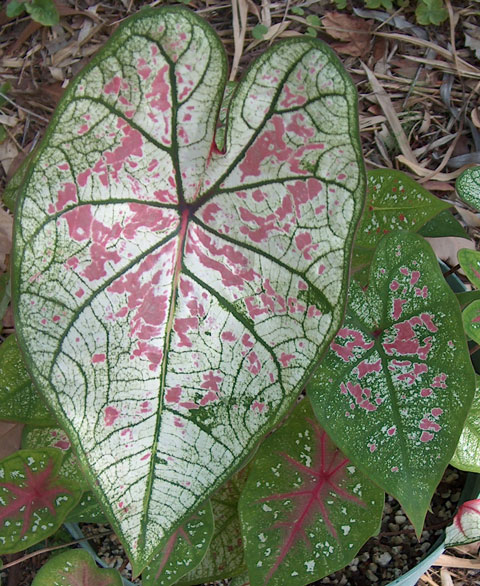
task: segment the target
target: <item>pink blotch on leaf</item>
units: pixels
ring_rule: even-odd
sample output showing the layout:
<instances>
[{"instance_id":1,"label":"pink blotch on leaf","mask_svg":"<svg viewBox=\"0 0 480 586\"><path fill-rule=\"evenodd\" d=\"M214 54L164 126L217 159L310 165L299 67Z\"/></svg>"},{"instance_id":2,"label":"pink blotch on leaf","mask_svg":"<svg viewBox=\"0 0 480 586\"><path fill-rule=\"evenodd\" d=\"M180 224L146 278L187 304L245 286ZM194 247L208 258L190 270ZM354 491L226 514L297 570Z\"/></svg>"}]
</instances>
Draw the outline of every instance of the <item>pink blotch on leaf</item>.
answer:
<instances>
[{"instance_id":1,"label":"pink blotch on leaf","mask_svg":"<svg viewBox=\"0 0 480 586\"><path fill-rule=\"evenodd\" d=\"M346 386L342 381L340 387L341 393L348 396L348 392L355 400L355 404L359 407L363 409L368 412L372 412L377 410L377 406L372 403L371 400L372 396L371 389L367 388L362 388L360 384L354 384L349 381Z\"/></svg>"},{"instance_id":2,"label":"pink blotch on leaf","mask_svg":"<svg viewBox=\"0 0 480 586\"><path fill-rule=\"evenodd\" d=\"M93 364L106 362L105 361L106 359L106 355L103 353L97 353L99 354L94 354L92 357L92 362Z\"/></svg>"},{"instance_id":3,"label":"pink blotch on leaf","mask_svg":"<svg viewBox=\"0 0 480 586\"><path fill-rule=\"evenodd\" d=\"M354 330L349 328L341 328L337 334L337 336L330 346L331 350L335 352L340 358L347 362L355 356L354 350L358 349L363 350L370 350L374 345L374 341L366 341L362 332L358 330ZM349 339L344 346L340 344L340 340L346 340Z\"/></svg>"},{"instance_id":4,"label":"pink blotch on leaf","mask_svg":"<svg viewBox=\"0 0 480 586\"><path fill-rule=\"evenodd\" d=\"M394 320L398 320L401 316L403 311L403 306L407 303L407 299L403 299L395 298L393 302L393 306L392 317Z\"/></svg>"},{"instance_id":5,"label":"pink blotch on leaf","mask_svg":"<svg viewBox=\"0 0 480 586\"><path fill-rule=\"evenodd\" d=\"M222 332L221 337L223 341L230 342L235 342L237 339L233 332L229 331L224 331L226 332Z\"/></svg>"},{"instance_id":6,"label":"pink blotch on leaf","mask_svg":"<svg viewBox=\"0 0 480 586\"><path fill-rule=\"evenodd\" d=\"M109 406L105 408L104 415L104 422L105 426L112 426L115 422L118 417L119 417L120 413L116 408Z\"/></svg>"},{"instance_id":7,"label":"pink blotch on leaf","mask_svg":"<svg viewBox=\"0 0 480 586\"><path fill-rule=\"evenodd\" d=\"M371 364L365 360L359 363L357 367L356 366L357 371L357 375L359 380L368 374L375 372L381 372L382 368L381 359L379 359Z\"/></svg>"},{"instance_id":8,"label":"pink blotch on leaf","mask_svg":"<svg viewBox=\"0 0 480 586\"><path fill-rule=\"evenodd\" d=\"M435 436L431 433L426 431L423 431L420 438L420 441L424 443L431 441L434 437Z\"/></svg>"},{"instance_id":9,"label":"pink blotch on leaf","mask_svg":"<svg viewBox=\"0 0 480 586\"><path fill-rule=\"evenodd\" d=\"M179 402L181 397L182 391L181 387L175 386L177 387L172 387L166 390L165 399L168 402L173 403L177 403Z\"/></svg>"},{"instance_id":10,"label":"pink blotch on leaf","mask_svg":"<svg viewBox=\"0 0 480 586\"><path fill-rule=\"evenodd\" d=\"M425 398L431 396L433 392L432 389L428 388L422 388L420 393L421 397Z\"/></svg>"},{"instance_id":11,"label":"pink blotch on leaf","mask_svg":"<svg viewBox=\"0 0 480 586\"><path fill-rule=\"evenodd\" d=\"M290 363L296 356L293 354L287 354L284 352L282 352L281 357L280 355L279 360L284 368L288 367Z\"/></svg>"},{"instance_id":12,"label":"pink blotch on leaf","mask_svg":"<svg viewBox=\"0 0 480 586\"><path fill-rule=\"evenodd\" d=\"M262 413L266 408L266 407L265 403L254 401L250 407L252 411L257 411L260 413Z\"/></svg>"}]
</instances>

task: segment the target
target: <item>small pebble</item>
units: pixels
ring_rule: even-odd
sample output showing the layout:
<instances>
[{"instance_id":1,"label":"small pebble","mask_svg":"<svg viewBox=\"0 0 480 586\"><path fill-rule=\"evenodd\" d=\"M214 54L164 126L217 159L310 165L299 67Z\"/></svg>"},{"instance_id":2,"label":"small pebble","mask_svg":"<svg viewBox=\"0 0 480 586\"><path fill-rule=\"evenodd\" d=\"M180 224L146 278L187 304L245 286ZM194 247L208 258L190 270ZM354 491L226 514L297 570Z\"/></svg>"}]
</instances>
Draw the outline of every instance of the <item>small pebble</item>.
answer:
<instances>
[{"instance_id":1,"label":"small pebble","mask_svg":"<svg viewBox=\"0 0 480 586\"><path fill-rule=\"evenodd\" d=\"M376 582L380 579L369 569L368 569L365 574L365 575L369 581L374 582Z\"/></svg>"},{"instance_id":2,"label":"small pebble","mask_svg":"<svg viewBox=\"0 0 480 586\"><path fill-rule=\"evenodd\" d=\"M395 515L395 517L394 519L396 524L400 525L404 524L407 520L406 516L402 515Z\"/></svg>"},{"instance_id":3,"label":"small pebble","mask_svg":"<svg viewBox=\"0 0 480 586\"><path fill-rule=\"evenodd\" d=\"M373 559L377 563L382 567L384 567L388 565L392 558L392 557L389 552L386 551L380 554L376 554Z\"/></svg>"}]
</instances>

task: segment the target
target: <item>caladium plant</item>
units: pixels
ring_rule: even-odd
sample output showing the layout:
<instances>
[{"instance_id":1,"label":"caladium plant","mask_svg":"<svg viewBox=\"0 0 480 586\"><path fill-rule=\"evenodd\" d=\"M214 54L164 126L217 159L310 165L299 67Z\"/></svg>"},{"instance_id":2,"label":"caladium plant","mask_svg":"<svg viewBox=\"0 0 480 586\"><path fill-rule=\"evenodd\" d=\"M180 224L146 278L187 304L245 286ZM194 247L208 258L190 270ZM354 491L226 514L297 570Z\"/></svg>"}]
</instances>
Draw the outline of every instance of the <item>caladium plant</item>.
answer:
<instances>
[{"instance_id":1,"label":"caladium plant","mask_svg":"<svg viewBox=\"0 0 480 586\"><path fill-rule=\"evenodd\" d=\"M43 142L31 162L18 203L14 251L14 289L17 335L33 378L68 435L113 526L123 541L138 574L178 527L244 461L260 438L282 417L303 386L342 321L350 251L364 196L365 180L358 135L356 95L353 84L330 49L313 39L300 38L275 46L253 64L231 97L223 153L215 147L214 130L226 79L226 60L222 45L210 27L189 11L172 8L142 12L122 26L100 53L68 89Z\"/></svg>"},{"instance_id":2,"label":"caladium plant","mask_svg":"<svg viewBox=\"0 0 480 586\"><path fill-rule=\"evenodd\" d=\"M26 385L29 405L40 405L37 389L48 404L24 431L23 449L60 453L57 473L78 477L76 501L57 518L68 521L109 519L143 584L194 584L238 575L238 584L306 584L343 566L378 527L383 488L399 498L418 531L434 488L453 452L472 399L474 382L457 301L444 283L432 251L420 236L409 235L447 207L403 174L377 171L370 176L370 201L357 237L357 251L371 267L367 291L352 283L346 321L342 329L352 246L365 198L365 177L359 140L356 93L352 82L331 50L318 40L301 36L275 45L251 65L240 83L226 87L226 58L221 42L210 27L188 10L172 7L143 11L120 26L102 51L69 86L44 139L8 192L9 206L18 195L12 280L18 342L34 384ZM307 400L288 414L323 355L324 359L308 390L314 413ZM8 344L27 383L14 337ZM61 561L76 571L84 562L73 558ZM381 240L382 232L405 229Z\"/></svg>"}]
</instances>

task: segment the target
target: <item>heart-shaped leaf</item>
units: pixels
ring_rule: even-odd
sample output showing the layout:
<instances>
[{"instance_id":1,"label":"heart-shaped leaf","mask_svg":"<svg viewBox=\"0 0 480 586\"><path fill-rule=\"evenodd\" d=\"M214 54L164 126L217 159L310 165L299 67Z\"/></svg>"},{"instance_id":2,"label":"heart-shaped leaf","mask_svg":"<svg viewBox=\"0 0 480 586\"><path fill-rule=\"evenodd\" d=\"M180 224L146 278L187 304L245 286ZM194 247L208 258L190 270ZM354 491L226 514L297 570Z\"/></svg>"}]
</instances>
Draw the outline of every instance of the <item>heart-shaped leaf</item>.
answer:
<instances>
[{"instance_id":1,"label":"heart-shaped leaf","mask_svg":"<svg viewBox=\"0 0 480 586\"><path fill-rule=\"evenodd\" d=\"M480 300L476 300L467 306L463 311L462 315L464 326L465 331L468 337L475 341L478 345L480 342Z\"/></svg>"},{"instance_id":2,"label":"heart-shaped leaf","mask_svg":"<svg viewBox=\"0 0 480 586\"><path fill-rule=\"evenodd\" d=\"M40 569L32 583L32 586L123 586L122 579L118 571L113 569L99 569L92 558L89 553L81 549L71 549L53 557Z\"/></svg>"},{"instance_id":3,"label":"heart-shaped leaf","mask_svg":"<svg viewBox=\"0 0 480 586\"><path fill-rule=\"evenodd\" d=\"M453 524L446 529L446 535L445 546L450 547L472 543L480 540L480 499L476 499L465 502L460 506L458 511L453 520Z\"/></svg>"},{"instance_id":4,"label":"heart-shaped leaf","mask_svg":"<svg viewBox=\"0 0 480 586\"><path fill-rule=\"evenodd\" d=\"M365 541L379 529L385 494L354 467L332 443L326 434L317 424L308 400L304 400L295 410L285 425L266 440L259 449L239 504L239 508L245 544L246 561L252 586L275 585L302 586L342 568L352 560Z\"/></svg>"},{"instance_id":5,"label":"heart-shaped leaf","mask_svg":"<svg viewBox=\"0 0 480 586\"><path fill-rule=\"evenodd\" d=\"M210 546L202 562L179 581L179 586L191 586L232 577L244 572L246 568L244 558L244 553L240 520L238 514L238 502L247 478L248 467L240 471L211 496L211 502L215 528Z\"/></svg>"},{"instance_id":6,"label":"heart-shaped leaf","mask_svg":"<svg viewBox=\"0 0 480 586\"><path fill-rule=\"evenodd\" d=\"M472 400L475 382L457 301L442 275L431 247L419 236L404 231L387 236L380 242L371 268L370 285L365 294L354 282L350 288L349 305L344 323L308 388L315 413L333 440L355 464L400 502L416 529L420 532L429 502L446 466L453 454Z\"/></svg>"},{"instance_id":7,"label":"heart-shaped leaf","mask_svg":"<svg viewBox=\"0 0 480 586\"><path fill-rule=\"evenodd\" d=\"M475 167L471 167L465 170L456 180L456 188L458 196L469 205L478 211L480 211L480 166Z\"/></svg>"},{"instance_id":8,"label":"heart-shaped leaf","mask_svg":"<svg viewBox=\"0 0 480 586\"><path fill-rule=\"evenodd\" d=\"M0 554L5 554L21 551L51 535L60 527L67 514L78 503L83 490L58 473L64 456L58 449L44 449L42 450L20 450L0 462Z\"/></svg>"},{"instance_id":9,"label":"heart-shaped leaf","mask_svg":"<svg viewBox=\"0 0 480 586\"><path fill-rule=\"evenodd\" d=\"M185 523L174 532L161 552L153 559L151 563L142 573L142 586L167 586L177 583L179 579L198 565L205 556L214 531L214 523L211 505L208 500L205 505L197 510L195 514Z\"/></svg>"},{"instance_id":10,"label":"heart-shaped leaf","mask_svg":"<svg viewBox=\"0 0 480 586\"><path fill-rule=\"evenodd\" d=\"M357 96L352 82L330 50L319 41L300 37L273 47L253 64L231 98L223 155L214 148L214 129L226 79L226 59L220 40L203 21L183 8L140 12L117 30L101 53L68 88L45 139L32 162L23 187L16 220L14 286L17 332L34 378L69 435L97 493L138 574L179 525L240 465L263 434L285 414L341 323L351 243L364 197L365 182L357 125Z\"/></svg>"},{"instance_id":11,"label":"heart-shaped leaf","mask_svg":"<svg viewBox=\"0 0 480 586\"><path fill-rule=\"evenodd\" d=\"M450 464L460 469L473 472L480 473L480 395L479 380L477 376L477 383L473 402L464 425L456 450Z\"/></svg>"},{"instance_id":12,"label":"heart-shaped leaf","mask_svg":"<svg viewBox=\"0 0 480 586\"><path fill-rule=\"evenodd\" d=\"M0 419L42 425L52 425L54 421L43 400L38 394L25 367L15 336L9 336L0 346Z\"/></svg>"},{"instance_id":13,"label":"heart-shaped leaf","mask_svg":"<svg viewBox=\"0 0 480 586\"><path fill-rule=\"evenodd\" d=\"M397 230L407 230L413 232L417 232L432 218L451 205L441 200L433 195L403 172L390 169L380 169L368 171L368 187L366 204L358 230L354 246L353 265L354 271L370 264L376 246L384 234Z\"/></svg>"},{"instance_id":14,"label":"heart-shaped leaf","mask_svg":"<svg viewBox=\"0 0 480 586\"><path fill-rule=\"evenodd\" d=\"M459 263L463 271L469 280L476 289L480 289L480 252L466 248L462 248L457 255Z\"/></svg>"}]
</instances>

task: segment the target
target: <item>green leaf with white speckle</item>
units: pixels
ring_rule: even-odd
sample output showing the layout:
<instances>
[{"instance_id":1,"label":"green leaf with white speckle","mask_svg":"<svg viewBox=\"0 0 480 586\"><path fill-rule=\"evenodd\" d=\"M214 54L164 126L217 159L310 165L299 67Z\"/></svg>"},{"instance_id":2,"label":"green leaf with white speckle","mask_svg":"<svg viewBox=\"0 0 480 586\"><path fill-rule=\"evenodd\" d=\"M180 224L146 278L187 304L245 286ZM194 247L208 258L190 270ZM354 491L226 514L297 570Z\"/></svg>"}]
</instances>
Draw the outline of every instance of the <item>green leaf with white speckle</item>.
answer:
<instances>
[{"instance_id":1,"label":"green leaf with white speckle","mask_svg":"<svg viewBox=\"0 0 480 586\"><path fill-rule=\"evenodd\" d=\"M211 497L211 502L215 527L214 532L210 546L202 562L179 581L179 586L190 586L223 579L238 575L246 570L240 522L238 515L238 501L242 490L245 484L249 468L247 467L235 475Z\"/></svg>"},{"instance_id":2,"label":"green leaf with white speckle","mask_svg":"<svg viewBox=\"0 0 480 586\"><path fill-rule=\"evenodd\" d=\"M412 232L416 232L430 220L442 211L448 208L450 204L441 200L433 195L403 172L389 169L380 169L367 172L368 182L367 199L363 215L358 230L355 242L352 264L353 270L357 271L370 264L375 248L384 234L397 230L406 230Z\"/></svg>"},{"instance_id":3,"label":"green leaf with white speckle","mask_svg":"<svg viewBox=\"0 0 480 586\"><path fill-rule=\"evenodd\" d=\"M480 166L475 167L471 167L465 170L456 180L456 188L458 196L469 205L478 211L480 211Z\"/></svg>"},{"instance_id":4,"label":"green leaf with white speckle","mask_svg":"<svg viewBox=\"0 0 480 586\"><path fill-rule=\"evenodd\" d=\"M465 332L469 338L470 338L478 344L480 344L480 300L476 300L463 309L462 316Z\"/></svg>"},{"instance_id":5,"label":"green leaf with white speckle","mask_svg":"<svg viewBox=\"0 0 480 586\"><path fill-rule=\"evenodd\" d=\"M480 252L478 251L465 248L459 250L457 255L459 263L463 271L471 283L476 289L480 289Z\"/></svg>"},{"instance_id":6,"label":"green leaf with white speckle","mask_svg":"<svg viewBox=\"0 0 480 586\"><path fill-rule=\"evenodd\" d=\"M432 496L445 468L452 456L473 398L475 379L465 338L458 302L439 269L437 260L430 246L419 236L404 231L387 236L380 242L371 269L370 285L365 294L355 282L351 286L345 322L307 388L317 417L334 441L356 465L400 502L419 533Z\"/></svg>"},{"instance_id":7,"label":"green leaf with white speckle","mask_svg":"<svg viewBox=\"0 0 480 586\"><path fill-rule=\"evenodd\" d=\"M51 558L39 571L32 582L32 586L123 586L122 578L117 570L111 569L99 569L89 553L81 549L71 549Z\"/></svg>"},{"instance_id":8,"label":"green leaf with white speckle","mask_svg":"<svg viewBox=\"0 0 480 586\"><path fill-rule=\"evenodd\" d=\"M457 447L451 462L452 465L462 470L473 472L480 473L480 380L477 375L477 384L473 402L464 425Z\"/></svg>"},{"instance_id":9,"label":"green leaf with white speckle","mask_svg":"<svg viewBox=\"0 0 480 586\"><path fill-rule=\"evenodd\" d=\"M77 484L76 485L84 490L91 488L85 478L85 474L80 470L78 461L73 451L71 443L64 431L58 427L38 427L34 425L26 425L23 431L21 448L28 449L55 448L62 451L64 455L61 468L61 474Z\"/></svg>"},{"instance_id":10,"label":"green leaf with white speckle","mask_svg":"<svg viewBox=\"0 0 480 586\"><path fill-rule=\"evenodd\" d=\"M27 371L15 336L11 334L0 346L0 420L17 421L28 424L43 425L53 425L55 421L45 403L36 390Z\"/></svg>"},{"instance_id":11,"label":"green leaf with white speckle","mask_svg":"<svg viewBox=\"0 0 480 586\"><path fill-rule=\"evenodd\" d=\"M342 568L352 560L360 548L380 527L384 501L384 492L357 470L332 443L326 434L318 425L308 400L304 400L294 411L285 425L264 441L258 451L239 504L245 547L245 554L251 586L303 586Z\"/></svg>"},{"instance_id":12,"label":"green leaf with white speckle","mask_svg":"<svg viewBox=\"0 0 480 586\"><path fill-rule=\"evenodd\" d=\"M67 515L65 522L70 523L88 523L107 524L108 521L103 512L99 503L91 491L85 491L76 507Z\"/></svg>"},{"instance_id":13,"label":"green leaf with white speckle","mask_svg":"<svg viewBox=\"0 0 480 586\"><path fill-rule=\"evenodd\" d=\"M263 436L286 414L340 325L345 303L351 245L364 200L365 180L358 128L356 89L335 54L321 42L301 36L273 46L251 65L233 95L229 107L224 152L217 152L214 134L227 76L225 51L215 32L195 14L177 6L139 12L120 25L105 47L69 85L44 138L30 162L17 204L12 283L17 335L34 381L68 434L92 487L138 575L181 524L239 468Z\"/></svg>"},{"instance_id":14,"label":"green leaf with white speckle","mask_svg":"<svg viewBox=\"0 0 480 586\"><path fill-rule=\"evenodd\" d=\"M74 508L84 491L60 473L63 455L59 449L41 449L39 450L21 450L0 461L0 554L12 553L24 550L56 532L60 527L69 511Z\"/></svg>"},{"instance_id":15,"label":"green leaf with white speckle","mask_svg":"<svg viewBox=\"0 0 480 586\"><path fill-rule=\"evenodd\" d=\"M176 583L186 574L197 566L205 556L214 532L214 523L211 505L208 500L205 505L198 509L195 514L172 535L162 551L158 553L149 565L142 573L142 586L169 586Z\"/></svg>"}]
</instances>

